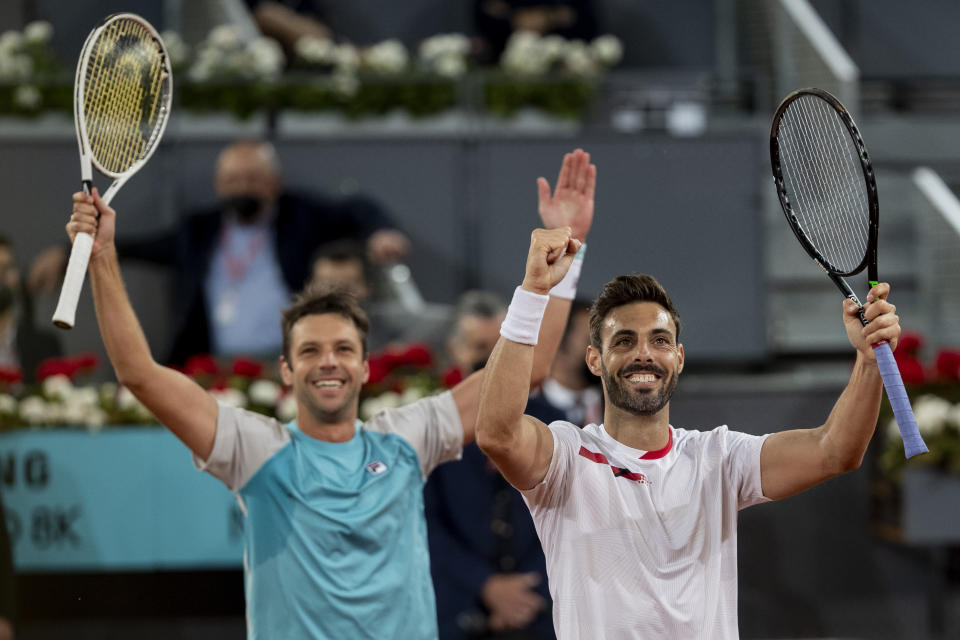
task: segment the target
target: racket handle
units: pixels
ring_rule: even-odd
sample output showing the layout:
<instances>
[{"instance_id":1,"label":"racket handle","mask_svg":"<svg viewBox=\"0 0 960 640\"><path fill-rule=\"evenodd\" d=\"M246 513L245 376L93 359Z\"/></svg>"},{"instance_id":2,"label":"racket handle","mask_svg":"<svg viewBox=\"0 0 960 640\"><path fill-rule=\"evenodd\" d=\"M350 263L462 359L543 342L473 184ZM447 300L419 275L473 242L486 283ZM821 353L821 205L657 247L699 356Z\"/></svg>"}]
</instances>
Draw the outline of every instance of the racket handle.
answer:
<instances>
[{"instance_id":1,"label":"racket handle","mask_svg":"<svg viewBox=\"0 0 960 640\"><path fill-rule=\"evenodd\" d=\"M903 441L906 458L911 458L919 454L926 453L928 450L919 432L916 420L891 348L886 341L873 346L879 371Z\"/></svg>"},{"instance_id":2,"label":"racket handle","mask_svg":"<svg viewBox=\"0 0 960 640\"><path fill-rule=\"evenodd\" d=\"M75 323L75 315L94 241L93 235L81 232L75 236L57 307L52 318L54 325L63 329L72 329Z\"/></svg>"}]
</instances>

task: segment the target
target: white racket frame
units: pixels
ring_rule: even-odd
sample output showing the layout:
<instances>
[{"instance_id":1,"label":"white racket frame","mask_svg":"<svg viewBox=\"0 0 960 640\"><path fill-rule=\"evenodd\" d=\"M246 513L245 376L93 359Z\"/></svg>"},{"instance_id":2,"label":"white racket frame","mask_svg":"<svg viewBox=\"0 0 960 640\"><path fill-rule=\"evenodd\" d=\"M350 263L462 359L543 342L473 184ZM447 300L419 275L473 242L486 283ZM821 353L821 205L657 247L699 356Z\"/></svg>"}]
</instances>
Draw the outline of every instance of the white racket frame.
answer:
<instances>
[{"instance_id":1,"label":"white racket frame","mask_svg":"<svg viewBox=\"0 0 960 640\"><path fill-rule=\"evenodd\" d=\"M114 178L113 182L100 197L107 206L125 182L145 165L158 146L166 127L171 107L173 80L168 53L163 42L155 28L141 16L131 13L119 13L108 16L89 34L82 48L76 71L74 89L74 118L80 158L82 186L85 193L89 194L93 188L92 167L108 177ZM157 117L158 121L151 133L144 156L133 163L126 171L120 172L111 171L104 167L92 152L87 138L85 114L82 106L86 74L92 46L110 25L119 20L129 20L137 22L148 31L155 40L162 54L162 62L167 85L166 94L162 96ZM73 328L78 304L95 238L90 234L82 232L75 236L58 302L52 320L55 326L65 329Z\"/></svg>"}]
</instances>

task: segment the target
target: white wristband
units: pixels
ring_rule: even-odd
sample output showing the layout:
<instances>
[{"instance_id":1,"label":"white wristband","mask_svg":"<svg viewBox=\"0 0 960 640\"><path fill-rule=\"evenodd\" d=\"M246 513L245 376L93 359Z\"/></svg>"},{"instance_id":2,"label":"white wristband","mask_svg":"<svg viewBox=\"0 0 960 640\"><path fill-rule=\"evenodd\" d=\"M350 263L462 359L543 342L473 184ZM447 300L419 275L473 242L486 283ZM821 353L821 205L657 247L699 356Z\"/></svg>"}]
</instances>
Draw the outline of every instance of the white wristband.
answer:
<instances>
[{"instance_id":1,"label":"white wristband","mask_svg":"<svg viewBox=\"0 0 960 640\"><path fill-rule=\"evenodd\" d=\"M515 291L513 297L501 326L500 335L514 342L536 346L541 322L549 299L548 295L538 294L524 289L518 286Z\"/></svg>"},{"instance_id":2,"label":"white wristband","mask_svg":"<svg viewBox=\"0 0 960 640\"><path fill-rule=\"evenodd\" d=\"M562 280L550 290L549 295L555 297L570 300L576 298L576 290L582 267L587 243L583 243L574 258L566 274Z\"/></svg>"}]
</instances>

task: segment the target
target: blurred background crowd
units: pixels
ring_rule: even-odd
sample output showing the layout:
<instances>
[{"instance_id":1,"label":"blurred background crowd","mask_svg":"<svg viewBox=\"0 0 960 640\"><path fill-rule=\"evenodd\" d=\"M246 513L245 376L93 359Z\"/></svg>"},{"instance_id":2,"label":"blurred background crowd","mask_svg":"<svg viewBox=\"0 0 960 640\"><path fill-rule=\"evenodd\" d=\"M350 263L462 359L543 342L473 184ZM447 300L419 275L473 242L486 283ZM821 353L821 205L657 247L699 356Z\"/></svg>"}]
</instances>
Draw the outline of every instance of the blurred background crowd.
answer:
<instances>
[{"instance_id":1,"label":"blurred background crowd","mask_svg":"<svg viewBox=\"0 0 960 640\"><path fill-rule=\"evenodd\" d=\"M960 161L960 46L955 37L960 5L942 0L910 5L889 0L413 0L396 4L366 0L77 0L9 0L0 5L0 178L5 195L0 233L0 469L7 526L0 534L0 638L94 638L227 638L243 636L243 595L234 516L224 507L224 548L165 552L158 541L145 557L97 538L95 531L127 532L123 513L99 512L93 503L136 492L113 467L118 453L70 460L78 445L94 451L122 426L125 438L156 432L152 417L111 378L86 294L73 332L55 331L49 323L69 249L63 229L79 176L72 120L72 67L88 30L111 11L139 12L161 31L174 67L175 109L155 158L118 194L118 247L130 294L157 358L198 378L222 400L290 420L292 404L277 381L281 308L309 282L336 284L353 291L371 317L371 378L360 409L364 417L448 387L485 364L496 338L536 217L536 177L551 176L562 153L582 146L598 165L597 212L576 304L549 379L531 395L528 411L546 421L599 422L603 397L584 363L589 302L613 275L642 270L660 279L684 316L687 364L674 409L674 425L708 429L723 423L752 434L818 424L845 382L851 360L835 290L802 252L783 223L769 175L768 124L778 101L792 89L815 85L834 92L855 116L875 165L881 202L880 276L890 284L906 334L896 354L932 454L906 466L884 413L865 468L779 506L745 513L741 523L740 615L743 638L943 638L960 636L960 520L944 506L960 500ZM441 466L426 486L426 507L441 638L553 638L543 556L525 505L473 444L460 463ZM160 537L190 548L190 536L150 524ZM101 492L81 489L88 473L113 479ZM57 488L66 459L77 471L66 494ZM183 521L175 495L155 517Z\"/></svg>"}]
</instances>

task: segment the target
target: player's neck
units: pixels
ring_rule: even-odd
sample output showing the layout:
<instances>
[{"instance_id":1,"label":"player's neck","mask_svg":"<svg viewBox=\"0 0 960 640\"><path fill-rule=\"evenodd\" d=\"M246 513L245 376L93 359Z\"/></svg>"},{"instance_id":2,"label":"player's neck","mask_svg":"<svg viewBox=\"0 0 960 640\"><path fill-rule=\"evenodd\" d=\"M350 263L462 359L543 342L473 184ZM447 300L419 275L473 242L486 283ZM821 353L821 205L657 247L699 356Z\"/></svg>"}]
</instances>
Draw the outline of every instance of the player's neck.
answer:
<instances>
[{"instance_id":1,"label":"player's neck","mask_svg":"<svg viewBox=\"0 0 960 640\"><path fill-rule=\"evenodd\" d=\"M312 415L309 411L302 410L298 412L297 425L301 432L315 439L328 442L346 442L352 439L355 433L357 416L355 411L350 415L333 420Z\"/></svg>"},{"instance_id":2,"label":"player's neck","mask_svg":"<svg viewBox=\"0 0 960 640\"><path fill-rule=\"evenodd\" d=\"M647 416L638 416L607 403L604 414L604 429L612 438L629 447L645 451L656 451L661 449L669 443L669 404L655 414Z\"/></svg>"}]
</instances>

